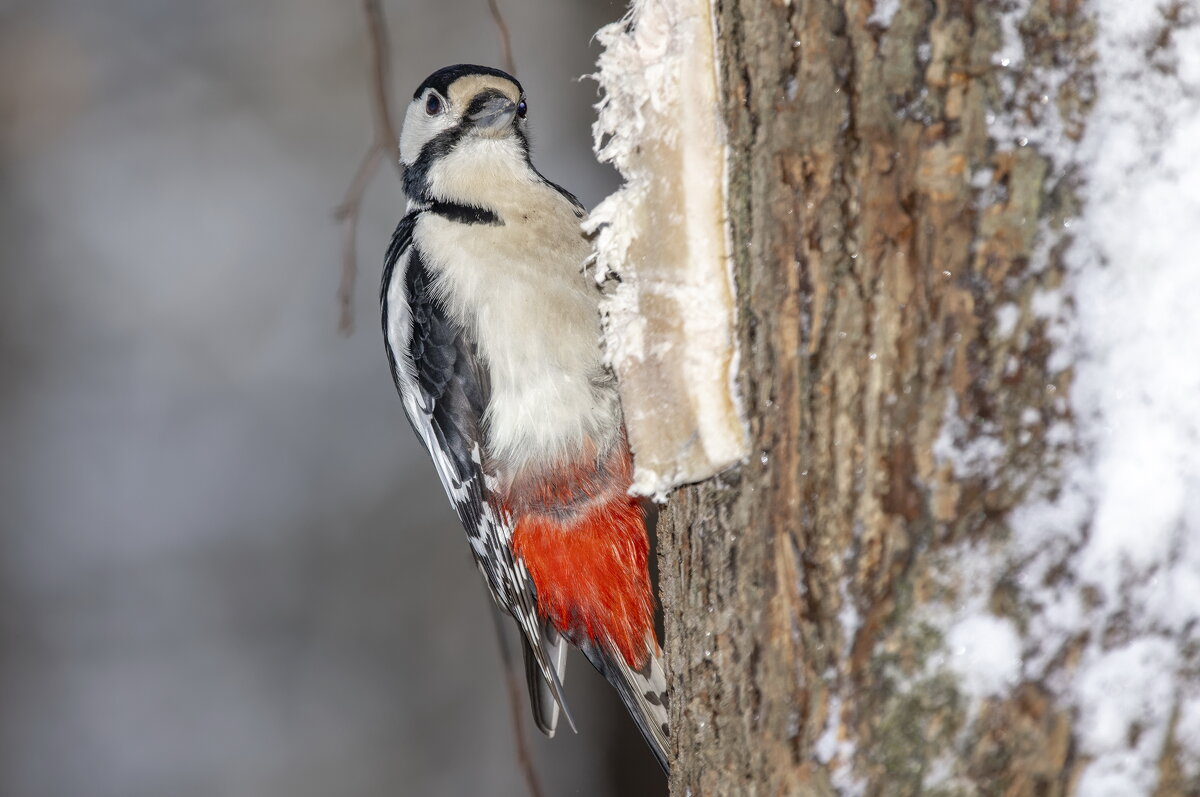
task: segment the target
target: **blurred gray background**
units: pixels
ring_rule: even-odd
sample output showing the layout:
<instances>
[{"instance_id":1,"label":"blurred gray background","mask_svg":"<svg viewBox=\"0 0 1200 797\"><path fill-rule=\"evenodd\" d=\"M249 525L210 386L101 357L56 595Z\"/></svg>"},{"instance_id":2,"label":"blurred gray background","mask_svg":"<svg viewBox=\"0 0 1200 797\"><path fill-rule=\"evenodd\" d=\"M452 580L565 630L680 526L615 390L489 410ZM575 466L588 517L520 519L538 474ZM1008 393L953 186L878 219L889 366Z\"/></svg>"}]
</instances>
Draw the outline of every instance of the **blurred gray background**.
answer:
<instances>
[{"instance_id":1,"label":"blurred gray background","mask_svg":"<svg viewBox=\"0 0 1200 797\"><path fill-rule=\"evenodd\" d=\"M371 138L364 23L359 3L342 0L28 0L0 6L0 445L0 794L7 797L522 795L497 647L483 589L463 537L393 392L376 323L380 258L404 203L393 171L380 172L366 198L359 236L358 332L349 339L336 335L340 237L331 215ZM623 13L619 3L502 0L530 104L536 163L591 207L617 184L589 151L594 83L577 81L595 62L594 30ZM662 777L617 701L582 658L575 656L567 685L581 733L530 739L549 796L663 793ZM483 0L387 1L398 112L425 75L450 62L499 63L498 37Z\"/></svg>"}]
</instances>

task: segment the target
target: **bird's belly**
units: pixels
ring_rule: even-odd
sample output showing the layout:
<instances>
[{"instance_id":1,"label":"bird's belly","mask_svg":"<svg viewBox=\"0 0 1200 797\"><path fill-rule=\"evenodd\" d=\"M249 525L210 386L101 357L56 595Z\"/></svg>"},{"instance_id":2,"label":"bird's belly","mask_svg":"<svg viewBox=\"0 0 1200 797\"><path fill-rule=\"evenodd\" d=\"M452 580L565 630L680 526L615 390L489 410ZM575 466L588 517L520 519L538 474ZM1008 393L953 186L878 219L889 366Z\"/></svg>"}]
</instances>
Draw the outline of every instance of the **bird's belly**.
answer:
<instances>
[{"instance_id":1,"label":"bird's belly","mask_svg":"<svg viewBox=\"0 0 1200 797\"><path fill-rule=\"evenodd\" d=\"M587 373L574 372L555 366L515 369L515 373L499 374L493 369L492 393L486 415L488 453L493 462L502 463L507 470L520 471L532 467L574 460L583 455L590 441L604 445L614 436L619 419L615 395L608 395L612 389L594 383Z\"/></svg>"},{"instance_id":2,"label":"bird's belly","mask_svg":"<svg viewBox=\"0 0 1200 797\"><path fill-rule=\"evenodd\" d=\"M418 226L415 238L438 274L437 287L453 316L469 321L490 381L490 395L485 422L489 458L512 469L574 456L588 438L610 437L620 424L615 388L602 363L599 294L580 268L590 250L580 239L532 235L513 218L504 226L474 225L468 235L450 222L435 218Z\"/></svg>"}]
</instances>

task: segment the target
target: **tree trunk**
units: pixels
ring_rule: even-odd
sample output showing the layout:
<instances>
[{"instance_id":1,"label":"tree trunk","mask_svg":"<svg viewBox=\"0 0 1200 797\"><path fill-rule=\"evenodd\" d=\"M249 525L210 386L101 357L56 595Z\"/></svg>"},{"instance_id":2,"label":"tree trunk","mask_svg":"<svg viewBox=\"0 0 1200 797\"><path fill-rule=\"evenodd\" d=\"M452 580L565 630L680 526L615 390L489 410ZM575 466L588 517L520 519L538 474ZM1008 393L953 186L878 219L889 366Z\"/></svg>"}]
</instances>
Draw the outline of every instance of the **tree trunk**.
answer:
<instances>
[{"instance_id":1,"label":"tree trunk","mask_svg":"<svg viewBox=\"0 0 1200 797\"><path fill-rule=\"evenodd\" d=\"M972 687L955 668L944 617L976 602L984 639L1003 646L1017 632L1027 642L1028 608L1018 594L1019 564L980 570L970 564L1009 544L1014 513L1036 484L1051 483L1068 443L1048 431L1069 417L1070 371L1052 367L1052 325L1034 305L1063 280L1061 229L1077 211L1069 171L1030 145L993 140L996 114L1036 127L1042 107L1053 108L1066 143L1078 139L1089 93L1090 26L1076 0L1002 4L957 0L873 4L868 0L723 0L717 5L718 58L731 156L729 199L741 359L738 385L753 444L751 460L672 496L658 529L677 761L671 775L673 795L970 794L1047 795L1072 794L1088 758L1079 751L1076 713L1056 696L1054 678L1071 672L1084 640L1057 649L1036 677L1002 668ZM1183 776L1169 739L1161 758L1157 794L1197 793L1200 784ZM1024 44L1021 64L1004 63L1005 36ZM1049 66L1059 77L1043 100Z\"/></svg>"}]
</instances>

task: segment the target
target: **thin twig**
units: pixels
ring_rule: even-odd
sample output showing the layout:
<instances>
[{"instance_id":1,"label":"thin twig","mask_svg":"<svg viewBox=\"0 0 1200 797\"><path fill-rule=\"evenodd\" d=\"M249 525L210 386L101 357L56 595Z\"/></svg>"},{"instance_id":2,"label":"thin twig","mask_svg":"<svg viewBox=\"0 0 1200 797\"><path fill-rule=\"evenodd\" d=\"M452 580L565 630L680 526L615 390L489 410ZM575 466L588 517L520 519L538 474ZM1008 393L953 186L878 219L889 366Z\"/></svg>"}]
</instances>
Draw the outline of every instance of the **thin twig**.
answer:
<instances>
[{"instance_id":1,"label":"thin twig","mask_svg":"<svg viewBox=\"0 0 1200 797\"><path fill-rule=\"evenodd\" d=\"M371 59L372 85L375 113L377 143L395 155L391 160L399 177L403 179L403 169L400 164L398 156L399 137L396 131L391 111L390 97L391 87L391 65L389 40L387 34L387 27L380 0L364 0L364 9L371 41L369 50Z\"/></svg>"},{"instance_id":2,"label":"thin twig","mask_svg":"<svg viewBox=\"0 0 1200 797\"><path fill-rule=\"evenodd\" d=\"M363 196L384 157L390 159L402 178L403 172L398 159L398 139L392 119L390 100L391 68L386 23L379 0L364 0L364 11L369 39L370 79L374 121L374 138L351 182L344 199L335 212L335 218L343 228L342 271L338 294L340 307L339 330L344 335L352 334L354 326L354 291L357 273L356 234Z\"/></svg>"},{"instance_id":3,"label":"thin twig","mask_svg":"<svg viewBox=\"0 0 1200 797\"><path fill-rule=\"evenodd\" d=\"M522 696L512 661L511 649L503 626L504 620L500 610L489 597L489 604L499 645L509 699L513 733L518 761L526 781L530 797L543 797L543 792L536 772L528 745Z\"/></svg>"},{"instance_id":4,"label":"thin twig","mask_svg":"<svg viewBox=\"0 0 1200 797\"><path fill-rule=\"evenodd\" d=\"M357 274L356 235L357 222L363 195L385 151L380 147L374 144L363 158L343 201L335 211L335 218L343 229L343 258L341 278L338 291L340 310L339 331L345 335L352 334L354 319L353 304L354 290Z\"/></svg>"},{"instance_id":5,"label":"thin twig","mask_svg":"<svg viewBox=\"0 0 1200 797\"><path fill-rule=\"evenodd\" d=\"M494 20L497 26L501 41L502 59L505 71L512 75L516 76L516 69L512 49L509 29L498 6L497 0L488 0L488 5Z\"/></svg>"}]
</instances>

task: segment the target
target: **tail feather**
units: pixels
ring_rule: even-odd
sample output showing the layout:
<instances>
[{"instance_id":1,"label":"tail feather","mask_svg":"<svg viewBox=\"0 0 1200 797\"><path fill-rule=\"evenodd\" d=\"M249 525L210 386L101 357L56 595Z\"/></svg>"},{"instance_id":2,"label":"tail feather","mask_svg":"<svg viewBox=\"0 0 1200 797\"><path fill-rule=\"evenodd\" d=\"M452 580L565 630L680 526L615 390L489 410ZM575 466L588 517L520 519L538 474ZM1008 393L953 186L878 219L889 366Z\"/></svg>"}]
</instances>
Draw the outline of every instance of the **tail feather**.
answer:
<instances>
[{"instance_id":1,"label":"tail feather","mask_svg":"<svg viewBox=\"0 0 1200 797\"><path fill-rule=\"evenodd\" d=\"M663 770L669 774L667 751L669 743L669 697L661 653L652 638L647 638L647 661L640 670L634 670L620 653L608 653L598 646L588 643L581 648L594 667L605 677L618 693Z\"/></svg>"},{"instance_id":2,"label":"tail feather","mask_svg":"<svg viewBox=\"0 0 1200 797\"><path fill-rule=\"evenodd\" d=\"M559 634L549 622L542 622L539 644L543 657L552 667L555 683L551 683L543 674L539 659L527 638L522 637L526 677L533 717L538 729L548 737L554 737L560 713L564 713L571 729L576 730L568 708L557 699L555 686L560 694L565 673L568 648L566 639Z\"/></svg>"}]
</instances>

